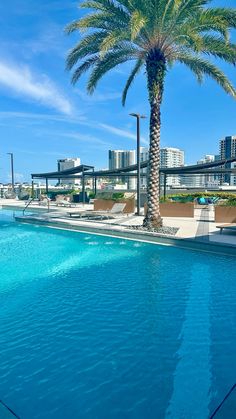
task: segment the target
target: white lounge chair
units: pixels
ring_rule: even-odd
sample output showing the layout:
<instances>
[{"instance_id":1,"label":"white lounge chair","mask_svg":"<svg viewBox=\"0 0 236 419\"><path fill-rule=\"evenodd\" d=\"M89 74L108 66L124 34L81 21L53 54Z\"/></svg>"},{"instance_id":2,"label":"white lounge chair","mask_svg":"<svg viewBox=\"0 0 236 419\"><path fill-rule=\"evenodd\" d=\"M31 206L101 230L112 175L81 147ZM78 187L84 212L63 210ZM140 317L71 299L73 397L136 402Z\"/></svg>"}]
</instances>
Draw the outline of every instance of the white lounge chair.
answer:
<instances>
[{"instance_id":1,"label":"white lounge chair","mask_svg":"<svg viewBox=\"0 0 236 419\"><path fill-rule=\"evenodd\" d=\"M75 218L82 218L82 217L90 219L99 219L114 218L119 215L124 215L124 209L126 205L126 203L115 203L111 209L110 210L98 211L92 211L94 210L79 212L68 212L69 216Z\"/></svg>"},{"instance_id":2,"label":"white lounge chair","mask_svg":"<svg viewBox=\"0 0 236 419\"><path fill-rule=\"evenodd\" d=\"M65 196L61 195L57 195L56 198L56 206L69 207L75 206L76 205L69 200L71 199L66 199Z\"/></svg>"},{"instance_id":3,"label":"white lounge chair","mask_svg":"<svg viewBox=\"0 0 236 419\"><path fill-rule=\"evenodd\" d=\"M38 202L39 206L48 206L48 205L50 201L51 200L47 197L45 196L44 196L40 197L40 198Z\"/></svg>"}]
</instances>

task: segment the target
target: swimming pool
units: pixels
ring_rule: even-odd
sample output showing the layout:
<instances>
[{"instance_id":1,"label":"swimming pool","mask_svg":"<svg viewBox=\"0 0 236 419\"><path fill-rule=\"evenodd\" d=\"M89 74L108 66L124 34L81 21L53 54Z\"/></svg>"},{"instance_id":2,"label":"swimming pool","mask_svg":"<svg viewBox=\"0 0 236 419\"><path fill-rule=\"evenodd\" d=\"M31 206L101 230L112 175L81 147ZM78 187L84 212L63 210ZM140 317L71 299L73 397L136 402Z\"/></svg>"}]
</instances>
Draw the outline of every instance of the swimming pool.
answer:
<instances>
[{"instance_id":1,"label":"swimming pool","mask_svg":"<svg viewBox=\"0 0 236 419\"><path fill-rule=\"evenodd\" d=\"M235 381L236 325L236 285L235 258L107 237L51 229L15 223L10 211L0 211L1 276L0 285L1 320L0 325L0 398L6 403L23 419L108 418L207 418L219 403Z\"/></svg>"}]
</instances>

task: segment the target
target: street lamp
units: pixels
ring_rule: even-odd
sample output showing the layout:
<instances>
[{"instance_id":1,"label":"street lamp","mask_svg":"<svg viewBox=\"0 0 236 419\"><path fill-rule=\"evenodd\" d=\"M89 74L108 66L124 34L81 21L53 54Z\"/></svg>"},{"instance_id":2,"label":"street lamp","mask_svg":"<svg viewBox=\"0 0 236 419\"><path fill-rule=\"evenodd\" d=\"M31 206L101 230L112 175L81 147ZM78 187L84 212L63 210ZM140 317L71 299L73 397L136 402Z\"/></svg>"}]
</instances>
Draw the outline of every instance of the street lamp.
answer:
<instances>
[{"instance_id":1,"label":"street lamp","mask_svg":"<svg viewBox=\"0 0 236 419\"><path fill-rule=\"evenodd\" d=\"M130 116L132 116L136 118L137 124L137 215L140 215L140 119L145 119L146 117L146 116L138 114L139 113L130 113Z\"/></svg>"},{"instance_id":2,"label":"street lamp","mask_svg":"<svg viewBox=\"0 0 236 419\"><path fill-rule=\"evenodd\" d=\"M11 179L12 187L12 191L15 192L14 177L14 162L13 153L8 153L6 154L10 155L11 167Z\"/></svg>"}]
</instances>

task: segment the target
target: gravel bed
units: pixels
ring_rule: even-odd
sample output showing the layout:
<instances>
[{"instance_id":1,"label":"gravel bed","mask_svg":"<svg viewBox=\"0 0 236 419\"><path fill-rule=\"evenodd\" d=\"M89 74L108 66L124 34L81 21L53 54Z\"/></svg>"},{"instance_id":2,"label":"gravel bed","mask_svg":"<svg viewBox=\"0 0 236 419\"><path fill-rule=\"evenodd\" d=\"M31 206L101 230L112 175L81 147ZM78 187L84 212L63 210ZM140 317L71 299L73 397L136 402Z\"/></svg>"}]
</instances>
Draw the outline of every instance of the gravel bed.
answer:
<instances>
[{"instance_id":1,"label":"gravel bed","mask_svg":"<svg viewBox=\"0 0 236 419\"><path fill-rule=\"evenodd\" d=\"M145 232L145 231L150 232L156 233L164 235L176 235L176 234L179 229L180 228L172 227L167 227L167 226L156 228L150 228L144 227L141 225L131 225L126 227L129 229Z\"/></svg>"}]
</instances>

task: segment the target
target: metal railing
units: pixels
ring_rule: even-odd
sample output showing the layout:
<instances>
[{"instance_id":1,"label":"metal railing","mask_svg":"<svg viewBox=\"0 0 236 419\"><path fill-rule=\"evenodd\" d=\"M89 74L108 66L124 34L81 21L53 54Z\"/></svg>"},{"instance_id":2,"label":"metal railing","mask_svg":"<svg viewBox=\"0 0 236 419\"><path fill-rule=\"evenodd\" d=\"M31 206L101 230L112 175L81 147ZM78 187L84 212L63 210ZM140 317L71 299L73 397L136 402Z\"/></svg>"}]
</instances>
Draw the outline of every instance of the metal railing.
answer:
<instances>
[{"instance_id":1,"label":"metal railing","mask_svg":"<svg viewBox=\"0 0 236 419\"><path fill-rule=\"evenodd\" d=\"M26 210L35 198L34 197L30 199L27 203L24 209L23 210L23 215L24 215Z\"/></svg>"},{"instance_id":2,"label":"metal railing","mask_svg":"<svg viewBox=\"0 0 236 419\"><path fill-rule=\"evenodd\" d=\"M25 215L25 212L30 205L35 199L35 197L34 197L30 199L27 203L23 210L23 215ZM47 210L49 213L50 209L50 200L46 195L44 199L48 200L47 201ZM43 202L39 200L38 199L39 206L40 204L40 202Z\"/></svg>"}]
</instances>

